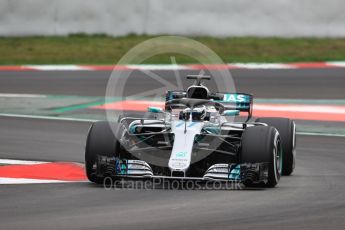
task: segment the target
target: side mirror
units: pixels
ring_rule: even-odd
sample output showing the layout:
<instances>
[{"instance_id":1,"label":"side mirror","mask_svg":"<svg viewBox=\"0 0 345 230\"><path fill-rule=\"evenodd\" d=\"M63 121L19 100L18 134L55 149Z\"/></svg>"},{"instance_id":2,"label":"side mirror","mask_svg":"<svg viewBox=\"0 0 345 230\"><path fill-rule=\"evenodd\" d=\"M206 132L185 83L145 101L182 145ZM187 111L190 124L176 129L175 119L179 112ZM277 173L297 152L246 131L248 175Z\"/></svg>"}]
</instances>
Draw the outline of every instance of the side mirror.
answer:
<instances>
[{"instance_id":1,"label":"side mirror","mask_svg":"<svg viewBox=\"0 0 345 230\"><path fill-rule=\"evenodd\" d=\"M226 110L221 114L224 116L238 116L240 113L240 111L238 110Z\"/></svg>"},{"instance_id":2,"label":"side mirror","mask_svg":"<svg viewBox=\"0 0 345 230\"><path fill-rule=\"evenodd\" d=\"M163 113L163 109L158 107L148 107L148 112L155 113Z\"/></svg>"}]
</instances>

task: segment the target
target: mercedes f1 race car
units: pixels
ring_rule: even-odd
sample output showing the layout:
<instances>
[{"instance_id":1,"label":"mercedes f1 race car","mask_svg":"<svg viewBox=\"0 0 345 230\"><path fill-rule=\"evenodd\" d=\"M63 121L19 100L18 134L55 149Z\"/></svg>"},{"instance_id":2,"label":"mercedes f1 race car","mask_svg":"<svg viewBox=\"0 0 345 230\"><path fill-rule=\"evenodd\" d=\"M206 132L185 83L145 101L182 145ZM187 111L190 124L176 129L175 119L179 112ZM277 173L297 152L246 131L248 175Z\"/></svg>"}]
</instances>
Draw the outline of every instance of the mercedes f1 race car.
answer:
<instances>
[{"instance_id":1,"label":"mercedes f1 race car","mask_svg":"<svg viewBox=\"0 0 345 230\"><path fill-rule=\"evenodd\" d=\"M92 124L87 137L85 153L85 164L87 176L90 181L97 183L103 183L104 178L147 179L161 178L165 179L210 181L237 182L249 186L275 187L280 179L281 175L290 175L295 167L295 149L296 143L294 122L286 118L260 118L252 122L253 95L243 93L228 93L210 92L203 82L205 80L210 80L210 76L198 75L188 75L187 79L195 80L193 84L184 91L168 91L166 95L165 108L148 107L148 113L144 116L120 116L117 122L97 122ZM242 120L235 122L235 118Z\"/></svg>"}]
</instances>

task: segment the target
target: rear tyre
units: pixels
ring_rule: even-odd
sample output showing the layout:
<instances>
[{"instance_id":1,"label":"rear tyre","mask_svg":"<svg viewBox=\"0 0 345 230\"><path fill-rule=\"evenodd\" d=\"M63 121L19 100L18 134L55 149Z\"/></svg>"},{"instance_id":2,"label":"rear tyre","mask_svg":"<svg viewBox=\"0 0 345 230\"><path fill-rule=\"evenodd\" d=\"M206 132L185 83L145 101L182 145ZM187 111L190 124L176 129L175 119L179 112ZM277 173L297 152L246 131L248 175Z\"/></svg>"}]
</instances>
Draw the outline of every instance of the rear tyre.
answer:
<instances>
[{"instance_id":1,"label":"rear tyre","mask_svg":"<svg viewBox=\"0 0 345 230\"><path fill-rule=\"evenodd\" d=\"M99 155L111 157L117 155L120 150L120 144L117 137L115 137L114 132L118 135L121 129L119 123L102 122L97 122L92 125L89 131L87 138L85 152L85 167L87 176L90 181L99 184L103 183L104 178L103 176L99 176L95 174L95 165L97 160L97 156Z\"/></svg>"},{"instance_id":2,"label":"rear tyre","mask_svg":"<svg viewBox=\"0 0 345 230\"><path fill-rule=\"evenodd\" d=\"M264 187L275 187L280 179L281 172L282 148L278 131L274 127L264 126L256 126L252 127L249 127L243 132L242 139L241 163L253 163L268 162L268 180ZM253 185L251 181L243 182L247 186L251 186Z\"/></svg>"},{"instance_id":3,"label":"rear tyre","mask_svg":"<svg viewBox=\"0 0 345 230\"><path fill-rule=\"evenodd\" d=\"M296 152L295 148L296 144L296 130L294 121L291 120L286 118L258 118L255 122L265 123L269 126L271 126L275 127L278 131L280 135L283 148L283 156L282 175L291 175L294 170L295 166L295 162Z\"/></svg>"}]
</instances>

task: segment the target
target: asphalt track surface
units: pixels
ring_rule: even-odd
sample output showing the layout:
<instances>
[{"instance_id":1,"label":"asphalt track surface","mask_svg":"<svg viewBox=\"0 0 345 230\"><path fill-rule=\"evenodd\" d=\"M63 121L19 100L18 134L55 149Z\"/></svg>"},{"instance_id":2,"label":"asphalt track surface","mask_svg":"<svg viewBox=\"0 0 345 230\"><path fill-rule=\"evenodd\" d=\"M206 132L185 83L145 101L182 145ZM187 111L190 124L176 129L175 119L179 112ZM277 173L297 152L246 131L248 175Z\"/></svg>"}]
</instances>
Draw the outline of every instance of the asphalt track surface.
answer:
<instances>
[{"instance_id":1,"label":"asphalt track surface","mask_svg":"<svg viewBox=\"0 0 345 230\"><path fill-rule=\"evenodd\" d=\"M330 68L326 69L290 69L280 70L276 69L270 70L257 70L235 69L231 71L237 91L251 93L258 98L281 98L314 99L344 99L345 73L345 68ZM46 94L77 95L86 96L104 96L107 83L112 71L25 71L21 72L9 71L0 71L0 93ZM131 72L126 88L126 95L131 95L136 94L140 91L145 91L162 86L139 70ZM174 71L153 71L162 78L168 81L174 81ZM201 71L186 71L179 71L181 76L189 74L196 74ZM183 86L188 86L191 82L183 79Z\"/></svg>"},{"instance_id":2,"label":"asphalt track surface","mask_svg":"<svg viewBox=\"0 0 345 230\"><path fill-rule=\"evenodd\" d=\"M0 229L156 229L292 229L343 229L345 208L345 139L340 137L305 136L297 135L297 165L295 173L289 177L283 177L277 187L272 189L236 190L181 190L159 189L152 190L136 189L113 189L109 191L88 183L41 184L29 185L0 185ZM90 124L85 122L59 121L0 117L0 158L54 161L70 161L83 162L83 152L86 135ZM234 74L239 88L250 89L259 97L340 99L344 99L345 69L325 70L286 70L238 71L238 75ZM57 72L0 72L0 93L62 94L73 95L103 95L109 72ZM272 86L280 86L272 92Z\"/></svg>"}]
</instances>

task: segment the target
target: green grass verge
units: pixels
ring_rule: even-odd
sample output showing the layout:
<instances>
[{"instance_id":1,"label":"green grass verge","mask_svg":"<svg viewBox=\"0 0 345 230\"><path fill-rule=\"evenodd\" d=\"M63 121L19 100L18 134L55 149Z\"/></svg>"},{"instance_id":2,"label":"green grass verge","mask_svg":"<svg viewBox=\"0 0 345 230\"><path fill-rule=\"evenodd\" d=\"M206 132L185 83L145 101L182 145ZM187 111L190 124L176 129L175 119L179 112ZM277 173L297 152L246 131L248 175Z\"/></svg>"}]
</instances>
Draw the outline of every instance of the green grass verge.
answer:
<instances>
[{"instance_id":1,"label":"green grass verge","mask_svg":"<svg viewBox=\"0 0 345 230\"><path fill-rule=\"evenodd\" d=\"M83 35L72 35L67 37L5 37L0 38L0 65L41 64L112 64L117 63L124 54L137 44L153 37L151 36L136 36L132 35L124 37L112 37L101 35L95 35L91 36ZM226 62L295 62L312 61L345 60L345 38L337 39L321 38L323 39L311 38L291 38L287 39L279 38L256 38L250 37L228 38L196 37L192 38L206 45L214 51ZM195 63L196 60L182 55L170 54L166 54L149 58L145 63L157 64L160 63L171 63L170 56L175 56L177 63Z\"/></svg>"}]
</instances>

